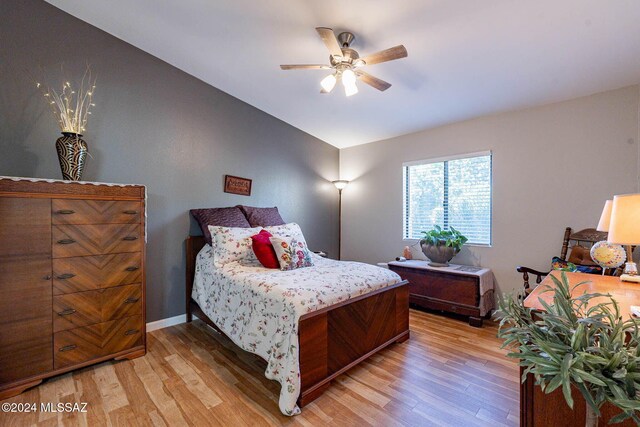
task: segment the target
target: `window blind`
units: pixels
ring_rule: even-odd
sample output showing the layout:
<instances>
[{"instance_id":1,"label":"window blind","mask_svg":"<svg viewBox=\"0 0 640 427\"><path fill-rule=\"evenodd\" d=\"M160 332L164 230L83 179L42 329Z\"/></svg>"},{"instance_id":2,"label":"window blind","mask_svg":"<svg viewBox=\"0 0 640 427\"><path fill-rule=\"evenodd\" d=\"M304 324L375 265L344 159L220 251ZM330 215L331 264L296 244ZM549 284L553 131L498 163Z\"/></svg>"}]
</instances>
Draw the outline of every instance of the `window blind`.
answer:
<instances>
[{"instance_id":1,"label":"window blind","mask_svg":"<svg viewBox=\"0 0 640 427\"><path fill-rule=\"evenodd\" d=\"M491 245L492 179L492 153L483 153L476 155L446 159L438 159L434 161L414 162L405 164L403 168L404 188L404 239L418 239L422 237L421 231L427 231L438 225L445 229L453 227L468 238L468 243L487 245Z\"/></svg>"}]
</instances>

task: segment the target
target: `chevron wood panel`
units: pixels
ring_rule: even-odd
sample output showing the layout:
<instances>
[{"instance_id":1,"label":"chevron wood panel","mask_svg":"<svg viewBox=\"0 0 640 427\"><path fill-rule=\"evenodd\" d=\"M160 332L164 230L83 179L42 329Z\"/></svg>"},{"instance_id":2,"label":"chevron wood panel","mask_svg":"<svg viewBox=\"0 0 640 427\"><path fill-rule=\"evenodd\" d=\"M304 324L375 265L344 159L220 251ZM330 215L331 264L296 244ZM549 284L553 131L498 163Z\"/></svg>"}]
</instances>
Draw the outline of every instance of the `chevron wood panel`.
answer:
<instances>
[{"instance_id":1,"label":"chevron wood panel","mask_svg":"<svg viewBox=\"0 0 640 427\"><path fill-rule=\"evenodd\" d=\"M142 219L142 203L138 201L119 201L97 200L52 199L52 224L99 224L122 223L140 223Z\"/></svg>"},{"instance_id":2,"label":"chevron wood panel","mask_svg":"<svg viewBox=\"0 0 640 427\"><path fill-rule=\"evenodd\" d=\"M57 258L127 252L141 252L143 244L140 224L103 224L99 225L52 225L53 257Z\"/></svg>"},{"instance_id":3,"label":"chevron wood panel","mask_svg":"<svg viewBox=\"0 0 640 427\"><path fill-rule=\"evenodd\" d=\"M140 283L142 279L142 254L138 252L67 258L53 259L53 294L57 295L136 283Z\"/></svg>"},{"instance_id":4,"label":"chevron wood panel","mask_svg":"<svg viewBox=\"0 0 640 427\"><path fill-rule=\"evenodd\" d=\"M328 312L328 369L330 373L336 371L394 337L396 328L395 319L395 311L396 307L395 292L385 292Z\"/></svg>"},{"instance_id":5,"label":"chevron wood panel","mask_svg":"<svg viewBox=\"0 0 640 427\"><path fill-rule=\"evenodd\" d=\"M137 346L142 344L144 329L141 315L124 318L55 333L54 338L54 365L56 369L80 363Z\"/></svg>"},{"instance_id":6,"label":"chevron wood panel","mask_svg":"<svg viewBox=\"0 0 640 427\"><path fill-rule=\"evenodd\" d=\"M55 332L93 324L130 316L142 313L142 291L140 284L134 284L100 290L81 292L53 297L53 327Z\"/></svg>"}]
</instances>

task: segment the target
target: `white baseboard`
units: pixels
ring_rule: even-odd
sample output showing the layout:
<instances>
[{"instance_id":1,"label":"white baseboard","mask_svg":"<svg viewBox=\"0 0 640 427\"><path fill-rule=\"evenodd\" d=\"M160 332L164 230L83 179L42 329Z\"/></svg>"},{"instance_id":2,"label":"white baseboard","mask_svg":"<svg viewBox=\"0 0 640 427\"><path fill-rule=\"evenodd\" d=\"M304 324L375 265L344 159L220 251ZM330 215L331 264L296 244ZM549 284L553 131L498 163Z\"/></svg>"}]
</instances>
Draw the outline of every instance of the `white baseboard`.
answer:
<instances>
[{"instance_id":1,"label":"white baseboard","mask_svg":"<svg viewBox=\"0 0 640 427\"><path fill-rule=\"evenodd\" d=\"M186 314L176 316L172 317L163 319L157 321L146 323L146 331L149 332L160 329L180 324L186 322Z\"/></svg>"}]
</instances>

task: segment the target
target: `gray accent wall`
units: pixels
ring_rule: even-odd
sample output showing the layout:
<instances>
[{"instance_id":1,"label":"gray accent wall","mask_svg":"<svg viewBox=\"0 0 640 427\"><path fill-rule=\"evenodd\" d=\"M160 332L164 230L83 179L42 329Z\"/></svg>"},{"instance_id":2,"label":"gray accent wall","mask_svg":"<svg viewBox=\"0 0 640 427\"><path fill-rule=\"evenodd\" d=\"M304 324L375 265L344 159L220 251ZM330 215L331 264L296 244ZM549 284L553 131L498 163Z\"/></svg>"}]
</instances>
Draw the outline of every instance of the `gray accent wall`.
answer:
<instances>
[{"instance_id":1,"label":"gray accent wall","mask_svg":"<svg viewBox=\"0 0 640 427\"><path fill-rule=\"evenodd\" d=\"M493 151L493 233L491 247L466 246L453 262L490 267L495 272L499 291L522 290L522 277L515 270L519 264L548 272L552 256L560 256L564 230L568 225L577 230L597 225L605 200L614 195L637 192L640 155L638 144L639 128L639 86L625 88L531 109L493 115L342 150L340 154L341 178L353 181L343 192L343 217L342 258L374 263L391 260L402 253L403 246L416 242L403 240L403 198L402 163L407 162L489 150ZM417 247L414 255L425 258Z\"/></svg>"},{"instance_id":2,"label":"gray accent wall","mask_svg":"<svg viewBox=\"0 0 640 427\"><path fill-rule=\"evenodd\" d=\"M187 214L190 208L233 206L239 204L258 206L278 206L284 219L300 223L311 249L337 254L338 230L338 193L330 181L338 178L339 150L289 125L42 1L34 0L3 0L0 7L0 175L51 178L62 178L53 144L60 133L32 79L47 76L52 81L62 81L61 63L70 79L77 78L88 61L98 76L94 111L85 134L92 156L86 167L85 181L146 184L148 193L147 312L149 322L184 313L185 250L183 241L189 233L199 231ZM252 195L248 197L223 193L223 178L226 173L253 179ZM229 68L251 66L251 61L240 61Z\"/></svg>"}]
</instances>

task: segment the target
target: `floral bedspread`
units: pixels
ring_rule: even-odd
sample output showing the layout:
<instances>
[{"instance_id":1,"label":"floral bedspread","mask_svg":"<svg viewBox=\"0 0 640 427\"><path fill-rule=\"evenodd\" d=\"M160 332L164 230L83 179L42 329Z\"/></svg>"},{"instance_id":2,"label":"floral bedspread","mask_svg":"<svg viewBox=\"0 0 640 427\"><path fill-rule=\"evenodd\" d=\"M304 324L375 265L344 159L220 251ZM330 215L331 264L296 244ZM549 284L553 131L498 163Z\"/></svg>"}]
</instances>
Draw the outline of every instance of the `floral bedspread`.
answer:
<instances>
[{"instance_id":1,"label":"floral bedspread","mask_svg":"<svg viewBox=\"0 0 640 427\"><path fill-rule=\"evenodd\" d=\"M257 261L233 262L219 268L214 266L211 246L206 245L197 256L194 285L192 296L209 318L238 346L263 358L268 364L265 374L267 378L278 381L281 385L279 404L281 412L286 415L295 415L301 411L296 404L300 391L300 377L298 355L298 322L301 315L395 284L401 280L397 274L389 270L368 264L330 260L312 254L314 266L287 271L263 268Z\"/></svg>"}]
</instances>

